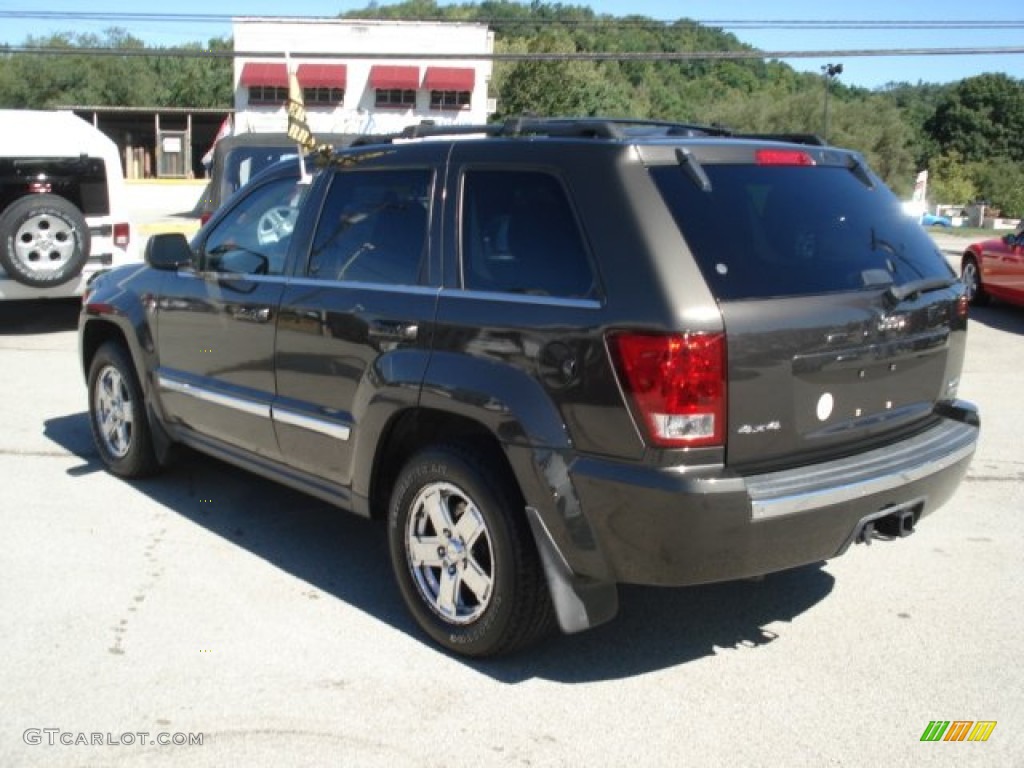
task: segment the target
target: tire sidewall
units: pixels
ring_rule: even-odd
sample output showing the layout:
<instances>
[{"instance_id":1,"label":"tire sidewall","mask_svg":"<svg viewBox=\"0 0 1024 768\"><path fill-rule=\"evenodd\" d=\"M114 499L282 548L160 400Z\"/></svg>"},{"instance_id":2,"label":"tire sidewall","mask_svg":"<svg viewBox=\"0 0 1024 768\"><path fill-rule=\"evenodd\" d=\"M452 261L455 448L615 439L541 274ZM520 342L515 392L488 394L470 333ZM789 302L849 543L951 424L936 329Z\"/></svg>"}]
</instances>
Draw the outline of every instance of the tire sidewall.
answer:
<instances>
[{"instance_id":1,"label":"tire sidewall","mask_svg":"<svg viewBox=\"0 0 1024 768\"><path fill-rule=\"evenodd\" d=\"M511 544L507 504L465 463L454 453L441 449L432 449L417 455L403 469L393 490L388 518L389 548L393 570L405 603L419 625L437 642L446 648L461 655L476 656L486 655L499 646L511 620L516 563ZM494 563L494 585L489 604L480 618L468 625L460 625L444 621L424 601L410 571L405 543L406 529L413 501L423 486L436 482L443 482L456 486L472 500L481 513L490 536Z\"/></svg>"},{"instance_id":2,"label":"tire sidewall","mask_svg":"<svg viewBox=\"0 0 1024 768\"><path fill-rule=\"evenodd\" d=\"M50 194L32 194L14 201L0 216L0 264L9 277L29 287L55 287L68 282L79 276L87 263L90 252L90 240L87 224L82 214L74 205L63 198ZM74 240L72 257L61 268L51 271L38 271L27 268L15 254L16 236L24 224L32 218L43 214L61 219L70 229Z\"/></svg>"},{"instance_id":3,"label":"tire sidewall","mask_svg":"<svg viewBox=\"0 0 1024 768\"><path fill-rule=\"evenodd\" d=\"M965 278L963 273L969 269L973 270L973 285L970 287L973 292L970 301L975 306L982 306L987 304L989 298L982 284L979 262L973 255L968 255L964 260L961 269L961 279Z\"/></svg>"},{"instance_id":4,"label":"tire sidewall","mask_svg":"<svg viewBox=\"0 0 1024 768\"><path fill-rule=\"evenodd\" d=\"M88 380L88 408L90 427L94 442L101 459L112 473L125 477L133 477L148 473L152 465L147 416L141 391L135 372L128 358L118 346L109 343L103 345L94 356L90 366ZM96 390L101 373L108 367L114 367L124 380L131 394L131 404L133 428L128 452L122 458L110 453L100 433L96 408Z\"/></svg>"}]
</instances>

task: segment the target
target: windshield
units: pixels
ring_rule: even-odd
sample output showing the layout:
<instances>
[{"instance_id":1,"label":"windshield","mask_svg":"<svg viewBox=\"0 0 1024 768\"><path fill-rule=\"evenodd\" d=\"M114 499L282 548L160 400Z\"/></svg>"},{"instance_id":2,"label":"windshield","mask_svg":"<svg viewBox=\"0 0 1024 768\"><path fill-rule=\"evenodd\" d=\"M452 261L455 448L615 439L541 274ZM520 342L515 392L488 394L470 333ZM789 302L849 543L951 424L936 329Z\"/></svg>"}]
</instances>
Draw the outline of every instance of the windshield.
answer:
<instances>
[{"instance_id":1,"label":"windshield","mask_svg":"<svg viewBox=\"0 0 1024 768\"><path fill-rule=\"evenodd\" d=\"M712 188L704 192L677 166L657 166L650 171L715 295L721 300L761 298L883 288L931 278L949 278L954 274L928 234L901 210L898 199L880 184L871 189L848 168L835 166L771 166L710 164L703 166Z\"/></svg>"}]
</instances>

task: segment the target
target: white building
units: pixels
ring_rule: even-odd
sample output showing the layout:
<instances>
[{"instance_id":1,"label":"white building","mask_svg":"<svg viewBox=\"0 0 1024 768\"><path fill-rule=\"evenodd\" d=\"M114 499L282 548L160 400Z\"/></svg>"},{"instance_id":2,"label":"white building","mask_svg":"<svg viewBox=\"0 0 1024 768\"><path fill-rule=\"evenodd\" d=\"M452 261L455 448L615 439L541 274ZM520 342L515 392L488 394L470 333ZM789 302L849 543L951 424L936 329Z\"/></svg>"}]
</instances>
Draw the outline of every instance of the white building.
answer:
<instances>
[{"instance_id":1,"label":"white building","mask_svg":"<svg viewBox=\"0 0 1024 768\"><path fill-rule=\"evenodd\" d=\"M491 59L438 59L438 55L493 53L494 35L486 25L470 23L321 19L283 19L237 18L233 20L234 48L239 54L264 53L269 56L236 56L234 68L235 100L235 133L286 131L285 101L288 93L288 65L297 73L312 133L366 133L393 132L428 119L438 124L482 124L494 110L486 98L493 65ZM417 58L387 58L387 54L415 54ZM380 58L360 58L368 53ZM280 54L287 54L288 64Z\"/></svg>"}]
</instances>

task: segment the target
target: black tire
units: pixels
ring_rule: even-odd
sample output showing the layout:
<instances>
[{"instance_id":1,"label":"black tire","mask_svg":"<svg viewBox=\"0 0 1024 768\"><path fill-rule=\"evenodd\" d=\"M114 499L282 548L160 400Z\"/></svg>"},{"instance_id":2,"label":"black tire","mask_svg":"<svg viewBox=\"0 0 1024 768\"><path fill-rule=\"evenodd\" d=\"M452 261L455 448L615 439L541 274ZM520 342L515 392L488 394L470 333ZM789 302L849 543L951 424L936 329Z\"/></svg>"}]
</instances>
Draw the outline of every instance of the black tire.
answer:
<instances>
[{"instance_id":1,"label":"black tire","mask_svg":"<svg viewBox=\"0 0 1024 768\"><path fill-rule=\"evenodd\" d=\"M435 642L460 655L479 657L510 653L539 639L552 626L553 612L541 565L523 510L522 496L506 470L486 453L459 444L431 447L415 455L403 468L393 490L388 520L391 563L404 601L418 624ZM433 562L416 559L423 553ZM414 539L423 548L414 552ZM473 532L468 543L464 533Z\"/></svg>"},{"instance_id":2,"label":"black tire","mask_svg":"<svg viewBox=\"0 0 1024 768\"><path fill-rule=\"evenodd\" d=\"M91 362L88 379L89 415L93 439L102 460L112 473L129 478L144 477L155 472L159 466L155 453L144 401L135 371L128 355L120 344L109 341L100 347Z\"/></svg>"},{"instance_id":3,"label":"black tire","mask_svg":"<svg viewBox=\"0 0 1024 768\"><path fill-rule=\"evenodd\" d=\"M976 258L971 254L966 254L962 260L961 271L961 278L967 289L967 295L971 304L975 306L986 306L989 302L990 298L983 288L980 271Z\"/></svg>"},{"instance_id":4,"label":"black tire","mask_svg":"<svg viewBox=\"0 0 1024 768\"><path fill-rule=\"evenodd\" d=\"M82 214L75 206L63 198L50 194L32 194L14 201L0 216L0 265L11 278L25 285L33 287L55 287L71 281L81 273L89 258L90 242L88 227Z\"/></svg>"}]
</instances>

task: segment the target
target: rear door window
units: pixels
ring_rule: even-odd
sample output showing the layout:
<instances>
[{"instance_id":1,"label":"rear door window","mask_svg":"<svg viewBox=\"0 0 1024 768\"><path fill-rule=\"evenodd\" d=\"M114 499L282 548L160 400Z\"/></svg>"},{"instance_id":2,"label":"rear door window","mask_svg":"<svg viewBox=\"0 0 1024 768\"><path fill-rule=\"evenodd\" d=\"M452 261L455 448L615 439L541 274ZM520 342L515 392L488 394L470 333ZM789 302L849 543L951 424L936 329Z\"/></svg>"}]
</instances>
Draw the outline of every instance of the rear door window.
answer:
<instances>
[{"instance_id":1,"label":"rear door window","mask_svg":"<svg viewBox=\"0 0 1024 768\"><path fill-rule=\"evenodd\" d=\"M950 277L952 271L926 232L912 219L904 214L895 197L881 185L871 188L847 168L839 166L772 166L708 164L703 167L711 183L711 191L702 191L679 166L657 166L650 171L716 298L727 300L815 294L877 288L924 279Z\"/></svg>"}]
</instances>

